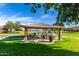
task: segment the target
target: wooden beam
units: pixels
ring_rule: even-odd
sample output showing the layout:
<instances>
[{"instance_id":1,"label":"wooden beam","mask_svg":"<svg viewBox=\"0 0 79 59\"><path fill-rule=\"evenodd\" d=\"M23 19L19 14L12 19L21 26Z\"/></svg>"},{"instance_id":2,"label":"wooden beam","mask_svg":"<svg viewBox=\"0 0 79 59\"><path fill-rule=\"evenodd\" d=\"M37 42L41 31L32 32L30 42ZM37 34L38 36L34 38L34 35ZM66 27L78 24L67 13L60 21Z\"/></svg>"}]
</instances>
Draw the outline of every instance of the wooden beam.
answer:
<instances>
[{"instance_id":1,"label":"wooden beam","mask_svg":"<svg viewBox=\"0 0 79 59\"><path fill-rule=\"evenodd\" d=\"M36 26L31 25L27 26L28 25L23 26L25 25L21 26L23 27L35 29L47 29L58 28L66 28L62 26L58 26L46 25L47 26L41 25L34 25Z\"/></svg>"},{"instance_id":2,"label":"wooden beam","mask_svg":"<svg viewBox=\"0 0 79 59\"><path fill-rule=\"evenodd\" d=\"M58 30L58 40L61 40L62 38L62 29L60 27Z\"/></svg>"}]
</instances>

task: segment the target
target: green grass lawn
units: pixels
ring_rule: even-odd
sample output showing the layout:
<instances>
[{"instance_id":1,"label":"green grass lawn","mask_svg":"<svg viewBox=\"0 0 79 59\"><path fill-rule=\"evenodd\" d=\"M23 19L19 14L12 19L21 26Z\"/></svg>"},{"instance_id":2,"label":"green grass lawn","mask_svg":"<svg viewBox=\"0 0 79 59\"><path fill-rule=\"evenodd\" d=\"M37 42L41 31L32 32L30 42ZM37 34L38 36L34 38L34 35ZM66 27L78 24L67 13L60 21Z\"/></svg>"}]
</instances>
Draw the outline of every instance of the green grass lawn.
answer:
<instances>
[{"instance_id":1,"label":"green grass lawn","mask_svg":"<svg viewBox=\"0 0 79 59\"><path fill-rule=\"evenodd\" d=\"M79 38L79 32L68 32L63 34L65 35L64 36L76 37Z\"/></svg>"},{"instance_id":2,"label":"green grass lawn","mask_svg":"<svg viewBox=\"0 0 79 59\"><path fill-rule=\"evenodd\" d=\"M16 39L12 40L8 40L0 41L0 55L16 56L78 56L79 54L79 40L77 40L73 38L74 39L69 38L65 38L61 41L57 41L53 44L43 44L36 42L28 43L24 44L23 42L25 41L21 40L14 40ZM71 33L66 33L63 35L69 36ZM76 36L76 34L72 33L72 35L71 36L75 35ZM18 36L14 36L14 38L16 37L20 37ZM78 36L78 33L77 34Z\"/></svg>"},{"instance_id":3,"label":"green grass lawn","mask_svg":"<svg viewBox=\"0 0 79 59\"><path fill-rule=\"evenodd\" d=\"M0 37L4 37L9 35L11 34L7 34L3 33L4 34L0 34Z\"/></svg>"},{"instance_id":4,"label":"green grass lawn","mask_svg":"<svg viewBox=\"0 0 79 59\"><path fill-rule=\"evenodd\" d=\"M8 41L10 40L5 41L1 41L0 44L0 55L7 55L11 56L9 55L16 56L21 56L19 55L24 56L29 56L27 55L31 56L29 55L34 56L38 56L36 55L40 56L38 55L45 56L49 56L47 55L51 56L55 56L53 55L57 56L61 56L74 55L79 55L79 40L71 39L65 38L67 39L65 39L62 41L58 41L53 44L43 44L34 42L25 44L24 45L23 40L14 40Z\"/></svg>"}]
</instances>

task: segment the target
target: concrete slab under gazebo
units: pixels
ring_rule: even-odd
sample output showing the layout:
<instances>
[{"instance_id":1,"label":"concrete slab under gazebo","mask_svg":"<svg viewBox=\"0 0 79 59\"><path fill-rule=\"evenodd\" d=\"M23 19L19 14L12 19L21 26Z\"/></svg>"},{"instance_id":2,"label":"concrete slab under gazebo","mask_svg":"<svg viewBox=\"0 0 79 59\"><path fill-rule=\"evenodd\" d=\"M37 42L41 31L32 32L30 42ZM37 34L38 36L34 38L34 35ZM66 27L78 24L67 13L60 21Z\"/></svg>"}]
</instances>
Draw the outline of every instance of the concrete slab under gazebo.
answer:
<instances>
[{"instance_id":1,"label":"concrete slab under gazebo","mask_svg":"<svg viewBox=\"0 0 79 59\"><path fill-rule=\"evenodd\" d=\"M26 25L22 25L23 29L24 27L25 38L24 36L24 41L27 42L28 40L28 29L41 29L45 30L52 29L56 29L58 34L58 40L61 40L62 38L62 29L65 27L52 25L41 23L36 23L34 24Z\"/></svg>"}]
</instances>

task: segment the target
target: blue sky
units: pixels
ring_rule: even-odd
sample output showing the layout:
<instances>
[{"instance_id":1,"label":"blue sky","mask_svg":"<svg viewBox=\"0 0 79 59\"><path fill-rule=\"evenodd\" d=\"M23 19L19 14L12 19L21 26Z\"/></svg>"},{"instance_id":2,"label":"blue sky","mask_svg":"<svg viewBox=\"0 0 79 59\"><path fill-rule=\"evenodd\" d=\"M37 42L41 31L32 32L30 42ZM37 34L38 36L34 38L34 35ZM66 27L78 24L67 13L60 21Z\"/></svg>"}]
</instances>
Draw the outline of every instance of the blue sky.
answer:
<instances>
[{"instance_id":1,"label":"blue sky","mask_svg":"<svg viewBox=\"0 0 79 59\"><path fill-rule=\"evenodd\" d=\"M5 25L5 24L7 21L11 21L15 22L18 21L22 24L26 25L27 24L34 23L38 22L39 24L39 22L48 24L52 24L56 22L56 20L57 12L53 9L51 8L48 13L49 14L44 14L44 11L41 9L36 9L39 11L36 13L32 13L31 10L30 6L27 6L21 3L13 4L15 3L11 4L12 3L6 4L2 3L2 5L0 2L0 26Z\"/></svg>"}]
</instances>

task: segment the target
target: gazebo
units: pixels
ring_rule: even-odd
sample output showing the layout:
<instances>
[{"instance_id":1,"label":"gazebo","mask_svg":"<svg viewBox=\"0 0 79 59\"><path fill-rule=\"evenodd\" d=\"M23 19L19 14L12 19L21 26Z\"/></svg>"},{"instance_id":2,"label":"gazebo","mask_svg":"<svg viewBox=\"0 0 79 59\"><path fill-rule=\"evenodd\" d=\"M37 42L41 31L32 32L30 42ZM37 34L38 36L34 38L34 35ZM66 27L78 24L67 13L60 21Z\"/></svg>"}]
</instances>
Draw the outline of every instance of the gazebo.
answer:
<instances>
[{"instance_id":1,"label":"gazebo","mask_svg":"<svg viewBox=\"0 0 79 59\"><path fill-rule=\"evenodd\" d=\"M22 25L23 29L24 27L25 38L24 38L27 43L28 39L27 37L28 35L28 29L41 29L45 30L52 29L56 29L58 34L58 40L61 40L62 38L62 29L64 29L64 27L60 26L51 25L42 23L33 23L35 24L26 25Z\"/></svg>"}]
</instances>

